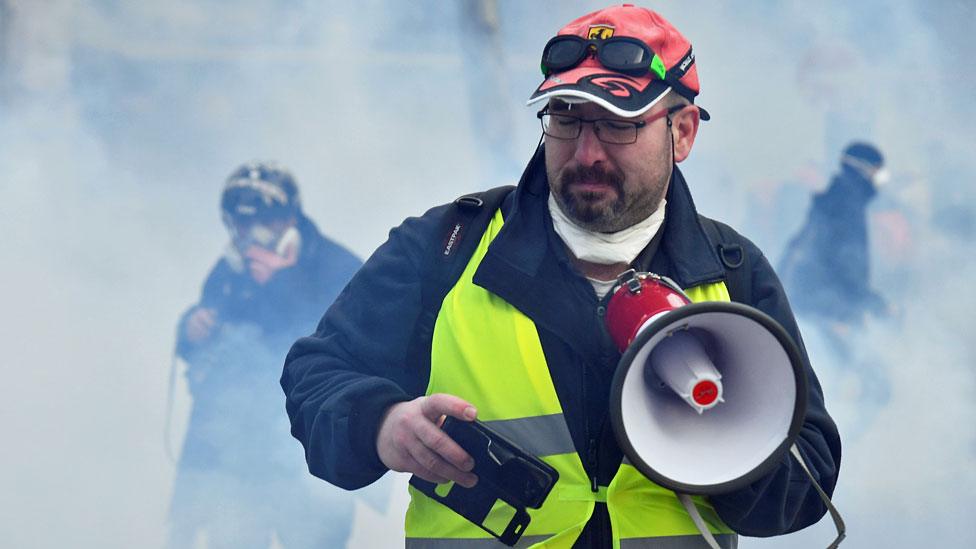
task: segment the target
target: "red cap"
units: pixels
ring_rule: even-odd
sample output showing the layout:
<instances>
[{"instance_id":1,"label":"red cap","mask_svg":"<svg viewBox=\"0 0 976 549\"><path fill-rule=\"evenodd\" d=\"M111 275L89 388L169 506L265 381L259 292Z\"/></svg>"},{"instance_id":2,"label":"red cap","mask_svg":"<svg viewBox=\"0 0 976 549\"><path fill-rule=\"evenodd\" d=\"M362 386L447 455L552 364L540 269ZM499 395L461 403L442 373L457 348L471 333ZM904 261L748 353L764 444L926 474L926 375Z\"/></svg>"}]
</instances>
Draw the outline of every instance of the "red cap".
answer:
<instances>
[{"instance_id":1,"label":"red cap","mask_svg":"<svg viewBox=\"0 0 976 549\"><path fill-rule=\"evenodd\" d=\"M577 66L560 73L550 74L530 97L528 105L554 97L594 102L616 114L627 117L639 116L651 108L671 89L692 101L701 92L691 44L683 35L658 13L645 8L624 4L603 9L578 18L561 29L557 35L575 35L587 39L595 38L628 37L642 41L662 60L667 71L667 80L661 80L651 71L644 75L637 77L615 72L602 66L596 58L588 57ZM709 114L700 108L702 119L709 120Z\"/></svg>"}]
</instances>

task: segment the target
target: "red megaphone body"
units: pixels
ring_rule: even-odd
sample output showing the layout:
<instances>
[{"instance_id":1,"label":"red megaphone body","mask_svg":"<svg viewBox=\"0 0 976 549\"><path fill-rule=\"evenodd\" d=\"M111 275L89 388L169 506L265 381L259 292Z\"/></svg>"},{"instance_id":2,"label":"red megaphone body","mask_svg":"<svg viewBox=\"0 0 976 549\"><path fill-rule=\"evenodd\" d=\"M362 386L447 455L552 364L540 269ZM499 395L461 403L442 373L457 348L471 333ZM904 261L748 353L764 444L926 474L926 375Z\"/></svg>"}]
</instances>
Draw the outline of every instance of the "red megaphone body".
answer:
<instances>
[{"instance_id":1,"label":"red megaphone body","mask_svg":"<svg viewBox=\"0 0 976 549\"><path fill-rule=\"evenodd\" d=\"M722 377L697 337L680 328L672 331L667 338L657 345L649 358L649 367L645 371L645 379L650 385L667 386L699 413L722 402ZM675 283L664 277L650 273L641 273L631 270L620 276L620 283L611 294L607 304L605 321L611 337L621 352L625 351L641 331L662 315L692 302Z\"/></svg>"}]
</instances>

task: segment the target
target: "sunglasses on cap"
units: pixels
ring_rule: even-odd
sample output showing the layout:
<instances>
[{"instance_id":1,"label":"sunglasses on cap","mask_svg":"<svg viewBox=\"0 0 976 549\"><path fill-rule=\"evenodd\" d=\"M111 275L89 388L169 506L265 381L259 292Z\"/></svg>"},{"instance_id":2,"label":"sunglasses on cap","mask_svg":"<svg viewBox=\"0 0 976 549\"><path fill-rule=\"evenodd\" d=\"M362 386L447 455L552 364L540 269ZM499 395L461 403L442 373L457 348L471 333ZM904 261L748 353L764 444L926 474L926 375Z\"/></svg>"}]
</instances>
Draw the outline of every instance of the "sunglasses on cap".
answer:
<instances>
[{"instance_id":1,"label":"sunglasses on cap","mask_svg":"<svg viewBox=\"0 0 976 549\"><path fill-rule=\"evenodd\" d=\"M587 39L574 35L559 35L548 41L543 50L541 69L544 76L570 69L577 66L589 55L593 54L605 68L631 76L641 76L649 72L661 79L665 79L667 70L662 59L640 40L628 37L613 37L605 40Z\"/></svg>"}]
</instances>

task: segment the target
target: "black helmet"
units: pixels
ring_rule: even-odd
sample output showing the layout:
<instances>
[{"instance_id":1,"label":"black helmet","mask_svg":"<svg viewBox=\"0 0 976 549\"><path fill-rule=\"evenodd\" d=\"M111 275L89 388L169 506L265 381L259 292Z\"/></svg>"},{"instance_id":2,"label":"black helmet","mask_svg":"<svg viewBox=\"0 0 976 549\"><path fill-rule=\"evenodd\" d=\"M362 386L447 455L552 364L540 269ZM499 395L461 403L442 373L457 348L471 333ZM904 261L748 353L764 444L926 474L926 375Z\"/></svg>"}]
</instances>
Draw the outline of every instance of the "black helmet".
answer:
<instances>
[{"instance_id":1,"label":"black helmet","mask_svg":"<svg viewBox=\"0 0 976 549\"><path fill-rule=\"evenodd\" d=\"M224 221L228 225L242 221L267 221L283 219L299 215L301 211L298 189L293 177L288 171L272 163L247 163L236 169L226 180L221 200L221 208Z\"/></svg>"}]
</instances>

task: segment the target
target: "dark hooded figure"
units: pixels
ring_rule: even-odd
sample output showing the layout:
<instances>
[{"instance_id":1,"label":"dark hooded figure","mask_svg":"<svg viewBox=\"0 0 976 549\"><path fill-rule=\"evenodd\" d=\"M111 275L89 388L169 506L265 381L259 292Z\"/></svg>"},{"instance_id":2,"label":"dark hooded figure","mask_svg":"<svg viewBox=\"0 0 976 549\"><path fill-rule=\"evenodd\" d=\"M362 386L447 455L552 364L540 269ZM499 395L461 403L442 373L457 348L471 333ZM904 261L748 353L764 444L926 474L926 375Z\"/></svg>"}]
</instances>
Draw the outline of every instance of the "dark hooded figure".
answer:
<instances>
[{"instance_id":1,"label":"dark hooded figure","mask_svg":"<svg viewBox=\"0 0 976 549\"><path fill-rule=\"evenodd\" d=\"M887 309L885 301L871 286L869 272L869 253L866 209L887 177L882 156L876 147L866 143L854 142L842 154L839 171L824 192L815 195L805 224L787 245L779 272L796 314L816 321L853 327L861 325L866 314L882 315Z\"/></svg>"}]
</instances>

